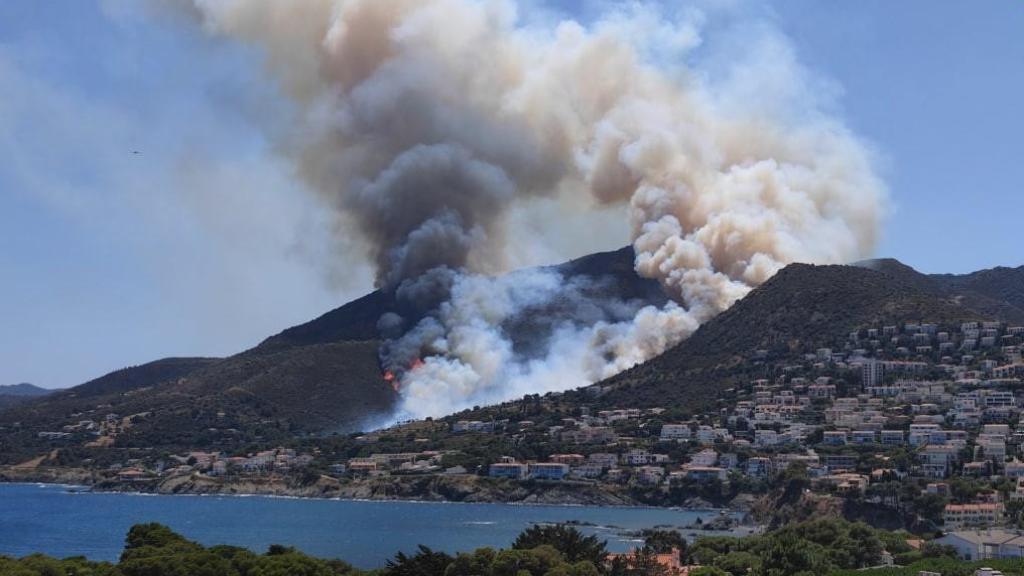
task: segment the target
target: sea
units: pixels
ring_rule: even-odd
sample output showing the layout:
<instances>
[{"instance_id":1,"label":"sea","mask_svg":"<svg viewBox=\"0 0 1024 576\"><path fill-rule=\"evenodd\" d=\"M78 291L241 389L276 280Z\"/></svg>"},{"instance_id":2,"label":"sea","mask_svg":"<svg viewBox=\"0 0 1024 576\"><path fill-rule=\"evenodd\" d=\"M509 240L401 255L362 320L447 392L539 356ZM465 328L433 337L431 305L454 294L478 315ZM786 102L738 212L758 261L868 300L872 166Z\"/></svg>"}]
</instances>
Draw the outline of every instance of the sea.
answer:
<instances>
[{"instance_id":1,"label":"sea","mask_svg":"<svg viewBox=\"0 0 1024 576\"><path fill-rule=\"evenodd\" d=\"M153 495L91 492L82 487L35 484L0 484L0 555L19 557L38 552L60 558L82 555L92 560L116 561L121 552L128 529L136 523L159 522L190 539L206 545L229 544L264 552L271 543L293 546L308 554L325 558L340 558L360 568L381 567L399 551L414 552L419 544L451 553L485 547L507 547L523 529L535 524L574 522L580 530L606 540L610 551L626 551L641 543L636 534L641 528L686 528L700 518L705 522L721 512L650 508L364 501L248 496Z\"/></svg>"}]
</instances>

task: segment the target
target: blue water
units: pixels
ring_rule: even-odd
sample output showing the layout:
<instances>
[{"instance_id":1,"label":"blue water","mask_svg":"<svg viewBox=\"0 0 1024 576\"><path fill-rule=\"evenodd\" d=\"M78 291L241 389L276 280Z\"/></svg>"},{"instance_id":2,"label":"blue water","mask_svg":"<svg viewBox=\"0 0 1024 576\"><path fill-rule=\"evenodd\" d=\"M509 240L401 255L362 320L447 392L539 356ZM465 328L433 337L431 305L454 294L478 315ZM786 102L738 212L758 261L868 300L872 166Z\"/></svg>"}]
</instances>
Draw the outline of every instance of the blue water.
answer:
<instances>
[{"instance_id":1,"label":"blue water","mask_svg":"<svg viewBox=\"0 0 1024 576\"><path fill-rule=\"evenodd\" d=\"M656 526L684 527L699 517L707 520L716 513L638 508L582 507L315 500L260 497L179 496L92 493L73 488L52 485L0 484L0 554L17 557L36 552L62 557L82 555L94 560L117 560L130 525L157 521L202 544L231 544L262 552L272 543L294 546L314 556L343 559L363 569L381 566L398 551L415 551L417 543L448 552L467 551L484 546L501 547L509 545L519 532L533 523L576 521L596 526L581 526L582 530L607 540L611 551L623 551L637 544L624 532Z\"/></svg>"}]
</instances>

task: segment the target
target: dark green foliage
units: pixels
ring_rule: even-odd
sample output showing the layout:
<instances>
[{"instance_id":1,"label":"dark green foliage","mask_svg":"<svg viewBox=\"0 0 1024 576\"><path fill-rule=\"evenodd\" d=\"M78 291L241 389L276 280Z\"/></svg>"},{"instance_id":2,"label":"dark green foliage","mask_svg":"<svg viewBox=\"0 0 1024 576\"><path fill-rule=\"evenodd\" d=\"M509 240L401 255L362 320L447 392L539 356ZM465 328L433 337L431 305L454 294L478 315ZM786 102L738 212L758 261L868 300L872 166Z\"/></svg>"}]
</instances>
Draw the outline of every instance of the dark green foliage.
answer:
<instances>
[{"instance_id":1,"label":"dark green foliage","mask_svg":"<svg viewBox=\"0 0 1024 576\"><path fill-rule=\"evenodd\" d=\"M17 560L0 556L0 574L7 576L121 576L115 567L108 563L98 563L90 562L82 558L71 558L60 560L40 555L33 555Z\"/></svg>"},{"instance_id":2,"label":"dark green foliage","mask_svg":"<svg viewBox=\"0 0 1024 576\"><path fill-rule=\"evenodd\" d=\"M690 576L730 576L732 573L717 567L701 567L694 570L689 573Z\"/></svg>"},{"instance_id":3,"label":"dark green foliage","mask_svg":"<svg viewBox=\"0 0 1024 576\"><path fill-rule=\"evenodd\" d=\"M644 539L645 546L652 548L655 552L660 554L669 553L674 549L679 550L681 554L685 554L687 542L677 530L643 530L641 533Z\"/></svg>"},{"instance_id":4,"label":"dark green foliage","mask_svg":"<svg viewBox=\"0 0 1024 576\"><path fill-rule=\"evenodd\" d=\"M497 555L497 551L491 548L482 548L470 553L459 553L454 560L447 568L445 572L445 576L477 576L488 573Z\"/></svg>"},{"instance_id":5,"label":"dark green foliage","mask_svg":"<svg viewBox=\"0 0 1024 576\"><path fill-rule=\"evenodd\" d=\"M690 547L689 556L694 563L715 566L735 576L750 574L761 576L819 575L835 569L853 569L874 566L880 563L883 548L881 532L864 524L830 519L820 519L791 525L765 535L745 538L700 538ZM886 541L891 541L898 552L910 549L905 543L897 543L893 537L886 535Z\"/></svg>"},{"instance_id":6,"label":"dark green foliage","mask_svg":"<svg viewBox=\"0 0 1024 576\"><path fill-rule=\"evenodd\" d=\"M608 554L605 542L594 536L585 536L576 529L559 523L558 525L534 525L523 532L517 537L512 546L514 549L523 550L535 549L539 546L550 546L559 552L567 562L572 563L586 561L598 566L603 563Z\"/></svg>"},{"instance_id":7,"label":"dark green foliage","mask_svg":"<svg viewBox=\"0 0 1024 576\"><path fill-rule=\"evenodd\" d=\"M90 562L81 558L57 559L36 555L16 560L0 557L0 573L4 576L341 576L357 572L349 565L339 560L322 560L307 556L290 547L272 546L266 555L261 556L241 548L229 546L204 547L188 540L159 524L145 524L132 527L127 536L125 548L118 564Z\"/></svg>"},{"instance_id":8,"label":"dark green foliage","mask_svg":"<svg viewBox=\"0 0 1024 576\"><path fill-rule=\"evenodd\" d=\"M556 549L549 545L543 545L530 550L512 549L499 552L491 567L490 576L518 576L524 573L534 576L543 576L557 567L564 564L563 557Z\"/></svg>"},{"instance_id":9,"label":"dark green foliage","mask_svg":"<svg viewBox=\"0 0 1024 576\"><path fill-rule=\"evenodd\" d=\"M804 541L792 534L771 538L762 553L762 563L757 572L758 576L817 576L826 572L832 567L827 558L829 550L818 544Z\"/></svg>"},{"instance_id":10,"label":"dark green foliage","mask_svg":"<svg viewBox=\"0 0 1024 576\"><path fill-rule=\"evenodd\" d=\"M235 546L215 546L207 548L186 539L160 524L144 524L132 527L127 536L125 548L118 564L90 562L81 558L59 560L40 555L14 559L0 556L0 575L5 576L359 576L363 575L400 576L600 576L605 560L603 553L598 557L593 542L569 531L547 532L557 535L560 542L581 554L594 556L597 562L582 560L571 562L552 545L544 544L528 549L497 550L486 548L453 556L420 545L415 554L398 553L383 570L362 573L341 560L326 560L310 557L291 547L272 544L263 556Z\"/></svg>"},{"instance_id":11,"label":"dark green foliage","mask_svg":"<svg viewBox=\"0 0 1024 576\"><path fill-rule=\"evenodd\" d=\"M388 560L386 572L387 576L444 576L446 569L455 560L449 555L442 552L436 552L425 546L420 545L416 553L411 556L399 551L393 560Z\"/></svg>"},{"instance_id":12,"label":"dark green foliage","mask_svg":"<svg viewBox=\"0 0 1024 576\"><path fill-rule=\"evenodd\" d=\"M667 569L657 562L657 550L648 545L632 554L618 556L611 562L594 550L587 553L597 559L572 562L552 544L544 543L531 548L498 550L486 548L453 556L421 546L413 556L400 553L383 570L360 572L343 561L316 559L287 546L271 546L263 556L235 546L203 547L158 524L135 525L128 534L122 560L116 565L77 558L59 560L37 554L16 560L0 556L0 575L7 576L602 576L670 576ZM934 546L911 552L899 533L883 533L863 525L837 520L820 520L797 524L764 535L741 538L712 537L700 539L690 547L688 562L704 565L699 573L708 576L853 576L915 576L921 570L940 572L945 576L969 576L982 564L1002 570L1009 576L1024 576L1024 560L988 560L972 563L957 561L949 548ZM519 537L519 543L549 539L571 549L580 549L580 538L568 531L572 529L553 531L528 530ZM907 556L911 564L905 568L858 570L878 564L882 540L890 552Z\"/></svg>"},{"instance_id":13,"label":"dark green foliage","mask_svg":"<svg viewBox=\"0 0 1024 576\"><path fill-rule=\"evenodd\" d=\"M127 535L125 548L122 554L122 560L129 558L145 556L155 549L159 549L161 552L182 550L193 551L201 549L199 545L189 541L163 525L156 523L134 525Z\"/></svg>"},{"instance_id":14,"label":"dark green foliage","mask_svg":"<svg viewBox=\"0 0 1024 576\"><path fill-rule=\"evenodd\" d=\"M762 565L762 561L757 555L744 551L734 551L719 556L714 559L714 566L724 572L733 576L744 576L754 573L760 569Z\"/></svg>"}]
</instances>

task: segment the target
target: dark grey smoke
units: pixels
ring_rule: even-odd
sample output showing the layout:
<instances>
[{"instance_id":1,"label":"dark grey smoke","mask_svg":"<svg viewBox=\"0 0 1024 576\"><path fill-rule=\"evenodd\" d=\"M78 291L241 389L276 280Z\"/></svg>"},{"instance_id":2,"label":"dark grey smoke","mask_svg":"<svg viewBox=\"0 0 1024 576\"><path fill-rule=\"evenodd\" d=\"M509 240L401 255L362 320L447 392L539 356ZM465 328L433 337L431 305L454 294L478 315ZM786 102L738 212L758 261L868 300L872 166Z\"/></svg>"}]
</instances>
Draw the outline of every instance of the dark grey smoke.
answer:
<instances>
[{"instance_id":1,"label":"dark grey smoke","mask_svg":"<svg viewBox=\"0 0 1024 576\"><path fill-rule=\"evenodd\" d=\"M749 47L748 54L714 61L715 70L701 70L697 52L704 15L693 9L676 19L665 18L655 3L614 10L590 26L565 21L550 29L520 25L513 0L310 0L287 2L256 0L166 0L191 5L207 31L251 43L265 52L267 68L298 109L294 138L281 144L306 184L335 208L343 240L364 246L376 268L378 286L397 291L405 316L381 318L381 332L391 338L381 350L387 365L406 370L400 385L408 414L426 416L534 392L566 389L598 381L665 351L791 262L834 263L852 261L873 251L885 205L885 187L875 174L871 150L822 107L820 95L784 37L769 24L743 28L733 45ZM637 274L658 281L672 300L660 307L593 298L551 270L488 278L507 269L509 256L537 246L520 213L538 209L538 198L556 215L547 219L560 235L604 237L606 229L569 229L566 218L595 205L619 207L629 224ZM518 346L509 331L554 305L563 306L567 319L534 326L543 336L532 350ZM674 68L668 71L650 60L672 54Z\"/></svg>"}]
</instances>

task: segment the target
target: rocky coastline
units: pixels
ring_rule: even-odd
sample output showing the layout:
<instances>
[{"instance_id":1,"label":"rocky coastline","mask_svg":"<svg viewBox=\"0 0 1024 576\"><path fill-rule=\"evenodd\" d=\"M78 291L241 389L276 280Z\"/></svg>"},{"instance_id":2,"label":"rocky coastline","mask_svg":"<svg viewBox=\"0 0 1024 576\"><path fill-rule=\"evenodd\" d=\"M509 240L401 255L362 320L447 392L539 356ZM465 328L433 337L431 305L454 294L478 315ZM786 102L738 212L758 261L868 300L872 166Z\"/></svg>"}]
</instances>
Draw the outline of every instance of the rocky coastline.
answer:
<instances>
[{"instance_id":1,"label":"rocky coastline","mask_svg":"<svg viewBox=\"0 0 1024 576\"><path fill-rule=\"evenodd\" d=\"M118 492L169 495L214 495L237 496L246 495L354 500L488 503L539 505L606 506L649 506L632 497L626 487L582 482L522 482L469 475L399 475L350 479L321 476L313 482L301 483L290 477L274 475L250 477L213 477L200 474L181 475L141 480L121 480L112 475L82 468L41 467L30 469L0 466L0 482L44 483L82 486L94 492ZM718 508L708 502L695 498L681 507L694 510ZM738 498L730 508L740 511L750 509L748 499Z\"/></svg>"}]
</instances>

